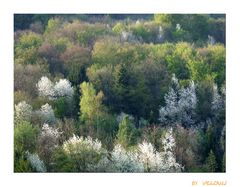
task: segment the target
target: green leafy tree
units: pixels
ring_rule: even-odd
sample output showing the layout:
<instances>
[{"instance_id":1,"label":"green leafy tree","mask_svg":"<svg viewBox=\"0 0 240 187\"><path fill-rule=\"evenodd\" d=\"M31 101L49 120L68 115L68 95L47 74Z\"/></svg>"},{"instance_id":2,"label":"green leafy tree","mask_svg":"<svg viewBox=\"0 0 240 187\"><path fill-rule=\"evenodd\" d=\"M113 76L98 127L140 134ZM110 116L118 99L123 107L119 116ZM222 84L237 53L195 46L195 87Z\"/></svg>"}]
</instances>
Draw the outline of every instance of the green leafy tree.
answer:
<instances>
[{"instance_id":1,"label":"green leafy tree","mask_svg":"<svg viewBox=\"0 0 240 187\"><path fill-rule=\"evenodd\" d=\"M209 172L215 172L217 168L217 165L216 158L212 150L210 150L209 154L206 160L206 165L208 173Z\"/></svg>"},{"instance_id":2,"label":"green leafy tree","mask_svg":"<svg viewBox=\"0 0 240 187\"><path fill-rule=\"evenodd\" d=\"M15 123L14 132L14 171L19 172L29 172L31 171L31 167L29 162L27 160L26 153L27 151L32 152L34 152L36 149L37 137L38 131L39 131L37 127L35 127L29 122L23 121L21 121L16 124Z\"/></svg>"},{"instance_id":3,"label":"green leafy tree","mask_svg":"<svg viewBox=\"0 0 240 187\"><path fill-rule=\"evenodd\" d=\"M115 24L113 28L112 27L113 32L118 33L120 33L126 30L127 29L125 25L121 22L119 22Z\"/></svg>"},{"instance_id":4,"label":"green leafy tree","mask_svg":"<svg viewBox=\"0 0 240 187\"><path fill-rule=\"evenodd\" d=\"M123 146L123 147L127 147L135 145L137 143L137 139L138 135L137 130L133 124L130 120L128 116L127 115L121 120L123 121L119 124L119 128L117 136L117 142Z\"/></svg>"},{"instance_id":5,"label":"green leafy tree","mask_svg":"<svg viewBox=\"0 0 240 187\"><path fill-rule=\"evenodd\" d=\"M81 91L80 108L80 116L81 120L88 120L92 121L95 116L99 116L103 111L104 107L103 108L102 102L103 96L104 98L103 92L96 93L96 91L91 83L83 82L80 86Z\"/></svg>"},{"instance_id":6,"label":"green leafy tree","mask_svg":"<svg viewBox=\"0 0 240 187\"><path fill-rule=\"evenodd\" d=\"M116 120L112 115L107 113L106 108L102 103L103 99L103 92L96 93L96 91L91 83L88 83L84 82L80 85L81 93L82 93L80 101L80 118L83 122L87 131L94 137L95 137L101 140L106 145L111 147L114 138L116 134L117 129L117 125Z\"/></svg>"},{"instance_id":7,"label":"green leafy tree","mask_svg":"<svg viewBox=\"0 0 240 187\"><path fill-rule=\"evenodd\" d=\"M15 61L15 63L24 64L36 64L38 57L38 49L42 43L42 36L33 32L28 32L30 33L23 33L20 37L18 41L16 43L14 52L15 56L14 55Z\"/></svg>"},{"instance_id":8,"label":"green leafy tree","mask_svg":"<svg viewBox=\"0 0 240 187\"><path fill-rule=\"evenodd\" d=\"M15 123L14 136L14 149L16 153L27 151L32 152L35 150L36 146L37 136L38 132L38 128L33 126L30 122L22 121L16 124Z\"/></svg>"},{"instance_id":9,"label":"green leafy tree","mask_svg":"<svg viewBox=\"0 0 240 187\"><path fill-rule=\"evenodd\" d=\"M171 74L175 74L179 79L189 79L190 75L190 74L189 70L187 66L188 62L192 60L193 56L193 50L191 46L187 43L182 42L177 44L176 44L174 52L166 57L168 70Z\"/></svg>"}]
</instances>

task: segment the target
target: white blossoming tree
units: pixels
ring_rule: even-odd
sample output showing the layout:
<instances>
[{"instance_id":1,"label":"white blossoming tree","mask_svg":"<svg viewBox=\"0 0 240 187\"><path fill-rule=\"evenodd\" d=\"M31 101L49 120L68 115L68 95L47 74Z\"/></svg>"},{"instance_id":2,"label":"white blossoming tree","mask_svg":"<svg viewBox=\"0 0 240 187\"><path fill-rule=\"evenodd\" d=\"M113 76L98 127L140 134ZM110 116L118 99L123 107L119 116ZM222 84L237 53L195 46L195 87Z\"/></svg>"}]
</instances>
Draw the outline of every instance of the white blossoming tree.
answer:
<instances>
[{"instance_id":1,"label":"white blossoming tree","mask_svg":"<svg viewBox=\"0 0 240 187\"><path fill-rule=\"evenodd\" d=\"M71 85L70 81L66 79L61 79L57 82L55 84L50 80L46 77L44 76L38 81L37 86L36 84L40 96L44 96L49 98L50 99L55 99L58 97L64 97L71 98L73 95L74 91L72 86Z\"/></svg>"},{"instance_id":2,"label":"white blossoming tree","mask_svg":"<svg viewBox=\"0 0 240 187\"><path fill-rule=\"evenodd\" d=\"M170 128L166 133L163 139L162 140L163 150L164 150L162 154L163 160L162 166L161 170L164 172L181 172L181 168L182 169L184 168L179 164L176 161L176 157L174 153L174 150L176 145L175 140L173 136L172 128Z\"/></svg>"},{"instance_id":3,"label":"white blossoming tree","mask_svg":"<svg viewBox=\"0 0 240 187\"><path fill-rule=\"evenodd\" d=\"M42 130L39 136L38 141L38 150L39 156L43 159L47 166L50 162L52 154L57 147L58 145L61 133L58 129L52 127L47 124L45 124L42 126Z\"/></svg>"},{"instance_id":4,"label":"white blossoming tree","mask_svg":"<svg viewBox=\"0 0 240 187\"><path fill-rule=\"evenodd\" d=\"M214 112L218 112L219 110L223 110L225 107L225 90L224 86L222 90L220 95L219 90L216 84L215 86L214 84L213 88L213 92L212 107L212 111Z\"/></svg>"},{"instance_id":5,"label":"white blossoming tree","mask_svg":"<svg viewBox=\"0 0 240 187\"><path fill-rule=\"evenodd\" d=\"M145 141L138 145L138 155L139 161L143 164L145 173L146 172L181 172L182 166L176 162L176 158L174 152L175 144L175 140L172 133L172 129L169 129L162 140L163 148L163 152L159 152L154 148L152 144Z\"/></svg>"},{"instance_id":6,"label":"white blossoming tree","mask_svg":"<svg viewBox=\"0 0 240 187\"><path fill-rule=\"evenodd\" d=\"M162 140L163 148L163 152L158 152L151 143L144 141L135 148L137 149L125 150L121 145L117 144L111 153L111 162L109 162L112 166L113 172L180 172L184 168L176 162L176 158L174 153L175 145L175 140L172 133L172 129L169 129L166 133Z\"/></svg>"},{"instance_id":7,"label":"white blossoming tree","mask_svg":"<svg viewBox=\"0 0 240 187\"><path fill-rule=\"evenodd\" d=\"M44 105L42 105L40 111L38 111L43 122L43 123L54 124L56 120L53 109L52 110L52 106L47 103Z\"/></svg>"},{"instance_id":8,"label":"white blossoming tree","mask_svg":"<svg viewBox=\"0 0 240 187\"><path fill-rule=\"evenodd\" d=\"M172 125L181 124L185 126L189 126L193 124L194 124L194 118L197 101L195 86L194 82L192 80L189 86L185 88L184 87L180 88L178 81L174 75L172 79L173 86L171 87L169 91L165 96L165 101L166 105L165 106L160 108L159 113L159 121L164 124L168 125Z\"/></svg>"},{"instance_id":9,"label":"white blossoming tree","mask_svg":"<svg viewBox=\"0 0 240 187\"><path fill-rule=\"evenodd\" d=\"M15 119L18 120L22 120L29 121L32 115L32 106L26 103L26 101L21 101L23 102L19 102L16 106L15 104Z\"/></svg>"},{"instance_id":10,"label":"white blossoming tree","mask_svg":"<svg viewBox=\"0 0 240 187\"><path fill-rule=\"evenodd\" d=\"M66 79L60 79L59 81L55 83L54 89L55 93L55 96L60 97L66 97L71 98L73 95L74 91L72 86L71 85L70 81Z\"/></svg>"},{"instance_id":11,"label":"white blossoming tree","mask_svg":"<svg viewBox=\"0 0 240 187\"><path fill-rule=\"evenodd\" d=\"M101 142L96 139L97 140L94 140L90 137L85 138L76 136L75 135L67 141L65 141L63 145L63 149L66 154L73 163L76 168L75 170L80 172L82 171L86 172L95 171L97 170L97 166L101 167L98 164L104 160L106 160L107 152L102 146Z\"/></svg>"},{"instance_id":12,"label":"white blossoming tree","mask_svg":"<svg viewBox=\"0 0 240 187\"><path fill-rule=\"evenodd\" d=\"M144 172L144 167L142 163L140 161L139 163L138 155L134 152L130 151L126 151L120 144L116 144L111 154L111 161L112 167L109 168L112 168L112 172Z\"/></svg>"},{"instance_id":13,"label":"white blossoming tree","mask_svg":"<svg viewBox=\"0 0 240 187\"><path fill-rule=\"evenodd\" d=\"M142 143L138 145L138 153L139 161L143 164L145 173L146 172L163 172L163 158L161 153L156 151L152 144L145 141L142 142Z\"/></svg>"},{"instance_id":14,"label":"white blossoming tree","mask_svg":"<svg viewBox=\"0 0 240 187\"><path fill-rule=\"evenodd\" d=\"M151 143L144 141L136 146L130 149L126 149L122 146L120 144L116 144L111 152L107 152L107 150L103 148L101 142L94 140L90 137L85 138L76 136L75 135L67 141L63 142L63 150L67 156L71 163L74 168L73 171L90 172L88 171L99 172L181 172L183 168L180 164L177 163L174 152L175 148L175 140L172 133L172 129L169 129L165 135L162 140L163 148L163 152L158 152Z\"/></svg>"},{"instance_id":15,"label":"white blossoming tree","mask_svg":"<svg viewBox=\"0 0 240 187\"><path fill-rule=\"evenodd\" d=\"M53 97L54 99L55 94L54 89L54 85L51 80L50 80L46 77L45 76L41 77L41 78L36 85L37 88L39 93L39 96L44 96L52 99Z\"/></svg>"}]
</instances>

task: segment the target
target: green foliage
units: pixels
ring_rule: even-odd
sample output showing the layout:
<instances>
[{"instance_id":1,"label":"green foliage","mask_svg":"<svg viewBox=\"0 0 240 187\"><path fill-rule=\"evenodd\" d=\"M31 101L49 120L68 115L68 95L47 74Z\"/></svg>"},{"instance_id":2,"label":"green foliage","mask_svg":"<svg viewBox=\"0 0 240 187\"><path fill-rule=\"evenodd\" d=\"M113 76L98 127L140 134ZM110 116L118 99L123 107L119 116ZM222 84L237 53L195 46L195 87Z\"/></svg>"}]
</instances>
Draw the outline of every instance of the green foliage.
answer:
<instances>
[{"instance_id":1,"label":"green foliage","mask_svg":"<svg viewBox=\"0 0 240 187\"><path fill-rule=\"evenodd\" d=\"M104 113L98 118L94 119L94 125L95 137L100 140L103 144L103 145L109 149L113 148L113 144L117 133L118 127L118 125L115 117L110 114Z\"/></svg>"},{"instance_id":2,"label":"green foliage","mask_svg":"<svg viewBox=\"0 0 240 187\"><path fill-rule=\"evenodd\" d=\"M57 99L54 104L55 104L54 109L54 113L57 118L62 118L60 119L64 118L66 111L66 107L67 103L66 98L62 97L61 97Z\"/></svg>"},{"instance_id":3,"label":"green foliage","mask_svg":"<svg viewBox=\"0 0 240 187\"><path fill-rule=\"evenodd\" d=\"M80 31L79 31L75 34L77 34L77 41L78 41L80 45L85 46L89 46L89 45L91 46L96 38L103 35L104 34L106 34L108 32L106 28L102 25L98 24L94 25L95 26L91 25L86 25L84 29Z\"/></svg>"},{"instance_id":4,"label":"green foliage","mask_svg":"<svg viewBox=\"0 0 240 187\"><path fill-rule=\"evenodd\" d=\"M125 25L123 23L119 22L116 24L115 24L113 28L112 27L113 32L118 33L120 33L126 30L127 29Z\"/></svg>"},{"instance_id":5,"label":"green foliage","mask_svg":"<svg viewBox=\"0 0 240 187\"><path fill-rule=\"evenodd\" d=\"M25 156L22 155L20 158L16 158L16 157L15 155L14 164L14 172L31 172L32 170L31 166L27 159L26 160Z\"/></svg>"},{"instance_id":6,"label":"green foliage","mask_svg":"<svg viewBox=\"0 0 240 187\"><path fill-rule=\"evenodd\" d=\"M52 171L55 172L77 172L76 166L74 162L68 156L61 147L57 149L56 150L53 155L52 159L53 165Z\"/></svg>"},{"instance_id":7,"label":"green foliage","mask_svg":"<svg viewBox=\"0 0 240 187\"><path fill-rule=\"evenodd\" d=\"M136 23L136 25L132 28L133 32L134 35L141 40L142 39L144 41L149 42L151 37L152 33L148 30L147 29L142 23Z\"/></svg>"},{"instance_id":8,"label":"green foliage","mask_svg":"<svg viewBox=\"0 0 240 187\"><path fill-rule=\"evenodd\" d=\"M56 31L57 28L60 27L61 23L61 20L57 18L53 18L49 19L45 30L45 34L48 34L52 32Z\"/></svg>"},{"instance_id":9,"label":"green foliage","mask_svg":"<svg viewBox=\"0 0 240 187\"><path fill-rule=\"evenodd\" d=\"M196 14L157 14L155 15L154 16L154 21L158 24L163 26L165 30L169 28L170 35L169 33L170 38L168 39L175 41L179 41L183 40L191 42L196 42L200 44L206 41L208 36L208 34L210 34L209 30L210 26L208 21L209 19L208 15ZM176 27L178 23L181 27L182 28L180 30L176 31Z\"/></svg>"},{"instance_id":10,"label":"green foliage","mask_svg":"<svg viewBox=\"0 0 240 187\"><path fill-rule=\"evenodd\" d=\"M92 54L92 57L93 63L98 64L105 65L110 64L114 65L123 63L128 64L130 64L139 63L147 58L148 51L144 46L138 45L132 45L128 43L126 43L122 44L113 40L107 39L106 40L102 40L95 43Z\"/></svg>"},{"instance_id":11,"label":"green foliage","mask_svg":"<svg viewBox=\"0 0 240 187\"><path fill-rule=\"evenodd\" d=\"M137 142L138 134L137 130L134 125L130 120L128 116L124 116L124 117L119 125L119 129L117 135L117 142L123 146L124 147L129 147L135 145Z\"/></svg>"},{"instance_id":12,"label":"green foliage","mask_svg":"<svg viewBox=\"0 0 240 187\"><path fill-rule=\"evenodd\" d=\"M208 46L206 49L206 51L204 55L203 53L203 58L206 63L209 64L209 68L210 72L214 74L214 79L218 86L221 87L221 86L225 81L226 74L225 69L226 51L225 47L224 46L219 44L219 45Z\"/></svg>"},{"instance_id":13,"label":"green foliage","mask_svg":"<svg viewBox=\"0 0 240 187\"><path fill-rule=\"evenodd\" d=\"M15 124L14 131L14 171L17 172L30 172L33 170L32 169L29 162L27 161L26 154L27 151L32 152L34 152L36 149L37 137L39 130L36 126L35 128L31 123L24 121L22 121Z\"/></svg>"},{"instance_id":14,"label":"green foliage","mask_svg":"<svg viewBox=\"0 0 240 187\"><path fill-rule=\"evenodd\" d=\"M192 51L191 50L187 43L178 43L176 47L174 53L166 57L168 65L168 68L170 72L175 74L179 79L188 79L189 77L189 71L187 67L187 62L190 60Z\"/></svg>"},{"instance_id":15,"label":"green foliage","mask_svg":"<svg viewBox=\"0 0 240 187\"><path fill-rule=\"evenodd\" d=\"M15 51L14 49L15 57L15 62L21 64L35 64L38 58L38 54L37 51L40 46L42 42L42 36L38 34L31 32L27 33L23 33L20 37L19 40L15 46Z\"/></svg>"},{"instance_id":16,"label":"green foliage","mask_svg":"<svg viewBox=\"0 0 240 187\"><path fill-rule=\"evenodd\" d=\"M24 121L18 122L20 123L15 124L14 135L14 148L15 152L20 153L26 151L32 152L35 150L36 146L36 141L38 132L38 128L33 126L31 123Z\"/></svg>"},{"instance_id":17,"label":"green foliage","mask_svg":"<svg viewBox=\"0 0 240 187\"><path fill-rule=\"evenodd\" d=\"M213 81L211 77L207 76L204 81L199 82L199 83L196 90L198 100L197 109L196 111L200 120L202 120L207 119L211 117L211 104L213 97Z\"/></svg>"},{"instance_id":18,"label":"green foliage","mask_svg":"<svg viewBox=\"0 0 240 187\"><path fill-rule=\"evenodd\" d=\"M81 92L80 107L80 111L81 115L80 116L81 120L93 120L94 116L99 116L103 110L102 100L104 95L103 96L103 92L96 93L96 91L91 83L83 82L80 86Z\"/></svg>"},{"instance_id":19,"label":"green foliage","mask_svg":"<svg viewBox=\"0 0 240 187\"><path fill-rule=\"evenodd\" d=\"M209 154L206 160L206 165L208 173L209 172L215 172L217 168L216 158L212 150L210 150Z\"/></svg>"},{"instance_id":20,"label":"green foliage","mask_svg":"<svg viewBox=\"0 0 240 187\"><path fill-rule=\"evenodd\" d=\"M87 131L88 134L92 134L92 136L99 139L105 143L105 145L110 146L111 148L117 129L117 124L115 118L111 115L106 113L105 106L103 106L102 102L103 98L103 94L101 91L97 94L96 95L96 91L91 83L88 83L84 82L80 85L81 93L82 93L80 101L80 119L85 123L81 128L81 132Z\"/></svg>"}]
</instances>

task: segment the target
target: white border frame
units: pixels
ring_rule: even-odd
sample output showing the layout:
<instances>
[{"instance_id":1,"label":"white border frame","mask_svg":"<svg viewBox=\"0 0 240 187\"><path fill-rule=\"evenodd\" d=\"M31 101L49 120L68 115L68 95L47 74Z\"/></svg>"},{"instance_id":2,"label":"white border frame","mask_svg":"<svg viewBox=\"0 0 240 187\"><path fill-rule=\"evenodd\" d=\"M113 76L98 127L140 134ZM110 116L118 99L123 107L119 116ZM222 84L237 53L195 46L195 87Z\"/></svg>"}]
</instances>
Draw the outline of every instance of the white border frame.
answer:
<instances>
[{"instance_id":1,"label":"white border frame","mask_svg":"<svg viewBox=\"0 0 240 187\"><path fill-rule=\"evenodd\" d=\"M198 181L198 186L202 186L201 181L227 181L227 186L237 187L239 184L240 174L239 170L240 166L239 131L240 122L239 117L240 95L239 91L240 73L240 57L238 49L240 28L239 16L240 12L238 9L239 5L235 1L213 0L167 0L163 1L157 0L68 0L2 0L0 4L0 57L1 66L0 70L1 82L0 100L1 106L0 139L0 174L1 178L0 183L1 186L22 186L26 187L31 186L71 186L75 185L80 186L168 186L179 186L183 187L192 186L192 181ZM180 173L176 174L168 173L165 174L161 173L151 174L147 173L133 174L106 174L100 173L96 174L78 173L79 174L63 173L53 174L49 173L43 174L21 174L13 173L13 17L14 13L226 13L227 23L226 27L227 31L226 35L227 63L226 91L227 95L226 136L227 155L226 160L226 173Z\"/></svg>"}]
</instances>

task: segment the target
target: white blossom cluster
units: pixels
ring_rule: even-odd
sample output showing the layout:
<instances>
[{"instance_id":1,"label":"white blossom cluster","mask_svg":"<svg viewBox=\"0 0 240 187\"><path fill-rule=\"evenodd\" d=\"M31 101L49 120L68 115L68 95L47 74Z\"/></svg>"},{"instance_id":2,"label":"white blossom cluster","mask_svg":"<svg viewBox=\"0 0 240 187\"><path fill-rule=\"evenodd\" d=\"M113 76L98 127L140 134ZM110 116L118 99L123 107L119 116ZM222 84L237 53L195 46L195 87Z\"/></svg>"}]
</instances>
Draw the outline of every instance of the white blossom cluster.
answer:
<instances>
[{"instance_id":1,"label":"white blossom cluster","mask_svg":"<svg viewBox=\"0 0 240 187\"><path fill-rule=\"evenodd\" d=\"M63 147L64 151L68 154L73 154L71 155L77 154L83 150L83 149L86 150L86 149L93 150L97 152L100 152L102 148L102 146L101 142L96 139L97 140L94 140L90 137L88 136L87 138L79 137L75 135L73 135L73 137L68 140L64 142Z\"/></svg>"},{"instance_id":2,"label":"white blossom cluster","mask_svg":"<svg viewBox=\"0 0 240 187\"><path fill-rule=\"evenodd\" d=\"M76 136L75 135L63 144L63 149L67 154L72 156L74 159L78 158L77 155L81 154L85 156L86 151L92 151L91 155L92 154L96 154L96 156L100 156L100 158L97 162L91 161L91 158L86 158L88 163L85 163L88 171L113 172L181 172L183 168L180 164L177 163L174 152L175 148L175 140L173 136L172 129L169 129L165 135L162 140L163 148L163 152L158 152L151 143L144 141L133 148L129 149L123 148L120 144L116 144L111 152L107 153L107 152L102 146L101 142L96 139L95 141L90 137L85 138Z\"/></svg>"},{"instance_id":3,"label":"white blossom cluster","mask_svg":"<svg viewBox=\"0 0 240 187\"><path fill-rule=\"evenodd\" d=\"M73 87L71 85L70 81L66 79L61 79L57 82L56 83L54 87L55 95L59 97L70 97L68 98L72 97L72 96L74 92Z\"/></svg>"},{"instance_id":4,"label":"white blossom cluster","mask_svg":"<svg viewBox=\"0 0 240 187\"><path fill-rule=\"evenodd\" d=\"M59 132L59 130L48 125L49 124L44 123L42 127L42 131L41 132L40 137L50 137L55 140L56 143L59 138L60 138L61 132Z\"/></svg>"},{"instance_id":5,"label":"white blossom cluster","mask_svg":"<svg viewBox=\"0 0 240 187\"><path fill-rule=\"evenodd\" d=\"M48 125L49 124L45 124L42 126L42 130L39 137L38 138L38 145L40 156L47 157L51 157L51 155L57 146L58 146L61 133L57 128L54 128Z\"/></svg>"},{"instance_id":6,"label":"white blossom cluster","mask_svg":"<svg viewBox=\"0 0 240 187\"><path fill-rule=\"evenodd\" d=\"M53 98L55 96L54 89L54 84L46 77L44 76L38 81L37 86L36 84L39 94L39 96L45 96L51 98Z\"/></svg>"},{"instance_id":7,"label":"white blossom cluster","mask_svg":"<svg viewBox=\"0 0 240 187\"><path fill-rule=\"evenodd\" d=\"M146 172L162 172L163 159L161 153L157 152L151 143L149 143L145 141L142 142L142 143L138 145L138 153L139 161L143 164L145 173Z\"/></svg>"},{"instance_id":8,"label":"white blossom cluster","mask_svg":"<svg viewBox=\"0 0 240 187\"><path fill-rule=\"evenodd\" d=\"M157 37L157 41L159 42L163 42L164 38L164 32L162 27L160 24Z\"/></svg>"},{"instance_id":9,"label":"white blossom cluster","mask_svg":"<svg viewBox=\"0 0 240 187\"><path fill-rule=\"evenodd\" d=\"M178 81L174 75L172 79L173 85L174 87L170 88L169 92L164 96L166 105L165 106L160 108L159 113L159 121L165 124L182 124L186 126L191 125L194 123L193 117L195 113L195 109L197 104L197 100L194 82L192 80L189 86L185 88L184 87L180 88Z\"/></svg>"},{"instance_id":10,"label":"white blossom cluster","mask_svg":"<svg viewBox=\"0 0 240 187\"><path fill-rule=\"evenodd\" d=\"M30 154L28 151L27 153L27 159L30 163L32 168L38 172L45 172L47 171L44 163L39 157L37 154Z\"/></svg>"},{"instance_id":11,"label":"white blossom cluster","mask_svg":"<svg viewBox=\"0 0 240 187\"><path fill-rule=\"evenodd\" d=\"M163 160L163 164L162 171L165 172L180 172L183 167L179 164L176 162L176 158L174 154L175 145L176 147L174 136L173 138L172 128L170 128L169 131L166 132L165 136L162 140L163 148L164 150L162 154Z\"/></svg>"},{"instance_id":12,"label":"white blossom cluster","mask_svg":"<svg viewBox=\"0 0 240 187\"><path fill-rule=\"evenodd\" d=\"M216 41L213 36L209 35L208 36L208 43L209 45L213 45L217 42Z\"/></svg>"},{"instance_id":13,"label":"white blossom cluster","mask_svg":"<svg viewBox=\"0 0 240 187\"><path fill-rule=\"evenodd\" d=\"M56 120L53 109L52 110L52 106L47 103L46 104L41 106L40 111L38 111L39 114L43 121L43 123L46 123L53 124Z\"/></svg>"},{"instance_id":14,"label":"white blossom cluster","mask_svg":"<svg viewBox=\"0 0 240 187\"><path fill-rule=\"evenodd\" d=\"M176 25L176 30L181 30L181 26L178 22Z\"/></svg>"},{"instance_id":15,"label":"white blossom cluster","mask_svg":"<svg viewBox=\"0 0 240 187\"><path fill-rule=\"evenodd\" d=\"M47 103L46 104L41 106L40 110L34 112L32 106L28 104L24 101L22 101L15 105L15 119L18 120L23 120L30 121L31 117L35 115L39 116L44 124L45 123L53 124L56 120L54 113L54 111L52 108L52 106Z\"/></svg>"},{"instance_id":16,"label":"white blossom cluster","mask_svg":"<svg viewBox=\"0 0 240 187\"><path fill-rule=\"evenodd\" d=\"M64 97L71 98L73 95L74 91L72 86L71 85L70 81L66 79L61 79L57 82L55 84L50 80L47 77L43 76L38 82L36 85L37 88L40 96L45 96L49 98L49 99L53 99L59 97Z\"/></svg>"},{"instance_id":17,"label":"white blossom cluster","mask_svg":"<svg viewBox=\"0 0 240 187\"><path fill-rule=\"evenodd\" d=\"M116 144L111 154L111 160L110 164L113 166L109 168L113 169L112 170L112 172L144 172L144 167L142 163L138 161L138 156L135 152L131 151L126 151L120 144Z\"/></svg>"},{"instance_id":18,"label":"white blossom cluster","mask_svg":"<svg viewBox=\"0 0 240 187\"><path fill-rule=\"evenodd\" d=\"M32 115L32 106L26 103L26 101L22 101L20 102L16 105L15 106L15 114L16 120L24 120L29 121Z\"/></svg>"},{"instance_id":19,"label":"white blossom cluster","mask_svg":"<svg viewBox=\"0 0 240 187\"><path fill-rule=\"evenodd\" d=\"M212 109L215 113L216 112L225 108L225 88L223 87L221 91L221 93L220 95L219 90L216 84L215 86L214 84L213 89L213 94L212 105Z\"/></svg>"},{"instance_id":20,"label":"white blossom cluster","mask_svg":"<svg viewBox=\"0 0 240 187\"><path fill-rule=\"evenodd\" d=\"M177 162L174 153L175 144L175 140L172 133L172 129L170 129L162 140L163 146L163 152L158 152L151 143L144 141L140 144L138 144L137 148L133 150L126 150L120 145L116 145L113 150L111 154L111 161L112 166L114 172L180 172L184 168L179 164Z\"/></svg>"}]
</instances>

